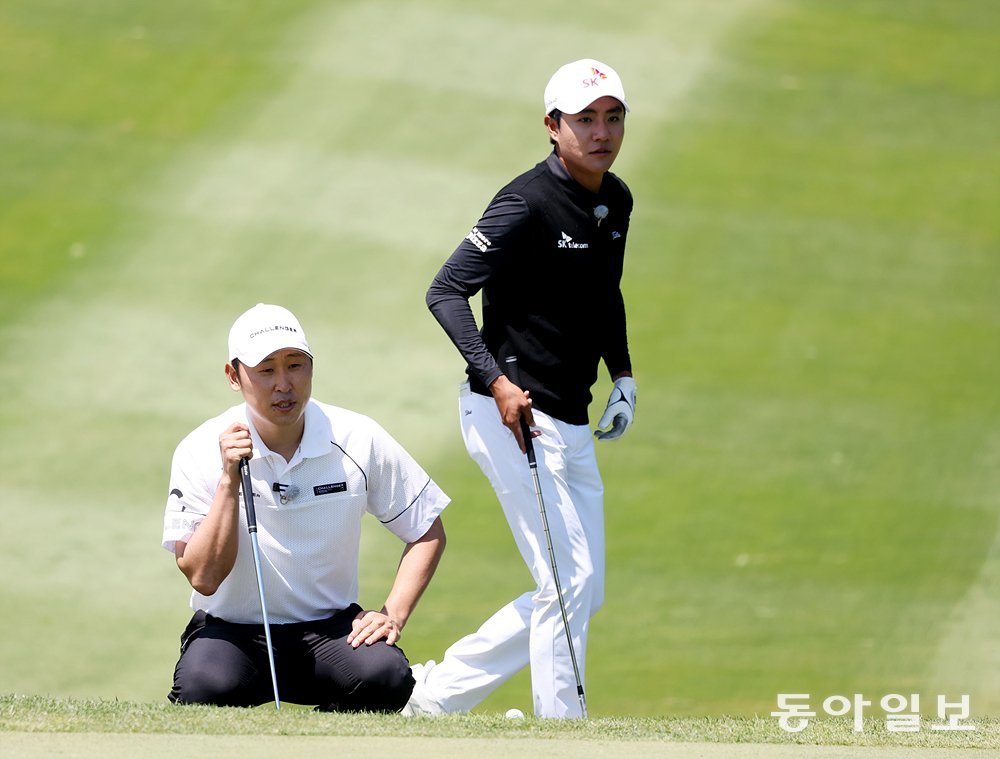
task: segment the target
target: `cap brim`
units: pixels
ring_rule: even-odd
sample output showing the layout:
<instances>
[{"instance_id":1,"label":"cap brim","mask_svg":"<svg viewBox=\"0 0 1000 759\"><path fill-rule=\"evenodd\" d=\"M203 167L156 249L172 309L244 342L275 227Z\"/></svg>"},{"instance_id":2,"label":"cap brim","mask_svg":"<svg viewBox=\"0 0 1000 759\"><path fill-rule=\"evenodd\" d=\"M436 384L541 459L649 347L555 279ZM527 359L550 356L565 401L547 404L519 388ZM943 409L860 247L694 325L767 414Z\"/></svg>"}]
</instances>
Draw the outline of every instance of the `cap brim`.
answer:
<instances>
[{"instance_id":1,"label":"cap brim","mask_svg":"<svg viewBox=\"0 0 1000 759\"><path fill-rule=\"evenodd\" d=\"M600 94L596 97L591 97L590 93L583 93L574 98L563 98L555 103L549 110L557 109L561 112L570 115L584 111L595 102L603 97L609 96L618 100L622 105L626 112L630 111L628 104L624 97L613 93L606 93Z\"/></svg>"},{"instance_id":2,"label":"cap brim","mask_svg":"<svg viewBox=\"0 0 1000 759\"><path fill-rule=\"evenodd\" d=\"M263 347L259 350L251 352L246 352L241 355L234 356L232 360L238 360L247 367L251 368L255 367L264 361L270 356L278 351L286 349L300 351L307 354L312 360L313 356L307 345L287 345L283 344L276 346L267 346Z\"/></svg>"}]
</instances>

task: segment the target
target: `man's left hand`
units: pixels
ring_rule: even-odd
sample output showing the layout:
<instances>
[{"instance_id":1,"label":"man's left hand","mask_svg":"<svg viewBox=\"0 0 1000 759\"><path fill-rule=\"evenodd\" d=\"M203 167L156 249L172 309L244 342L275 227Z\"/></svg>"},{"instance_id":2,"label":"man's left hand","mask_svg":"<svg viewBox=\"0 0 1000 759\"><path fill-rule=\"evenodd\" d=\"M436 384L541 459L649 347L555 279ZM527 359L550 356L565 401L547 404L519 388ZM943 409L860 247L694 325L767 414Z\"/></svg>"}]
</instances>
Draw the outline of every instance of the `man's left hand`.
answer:
<instances>
[{"instance_id":1,"label":"man's left hand","mask_svg":"<svg viewBox=\"0 0 1000 759\"><path fill-rule=\"evenodd\" d=\"M361 611L352 622L352 630L346 641L354 648L359 648L362 644L371 645L380 640L384 639L388 645L394 645L401 635L401 629L397 622L383 612L369 611Z\"/></svg>"},{"instance_id":2,"label":"man's left hand","mask_svg":"<svg viewBox=\"0 0 1000 759\"><path fill-rule=\"evenodd\" d=\"M598 424L598 429L594 434L600 440L614 440L621 437L633 422L636 403L636 384L634 378L630 376L624 376L615 380L613 389L609 398L606 410ZM611 429L605 430L610 425Z\"/></svg>"}]
</instances>

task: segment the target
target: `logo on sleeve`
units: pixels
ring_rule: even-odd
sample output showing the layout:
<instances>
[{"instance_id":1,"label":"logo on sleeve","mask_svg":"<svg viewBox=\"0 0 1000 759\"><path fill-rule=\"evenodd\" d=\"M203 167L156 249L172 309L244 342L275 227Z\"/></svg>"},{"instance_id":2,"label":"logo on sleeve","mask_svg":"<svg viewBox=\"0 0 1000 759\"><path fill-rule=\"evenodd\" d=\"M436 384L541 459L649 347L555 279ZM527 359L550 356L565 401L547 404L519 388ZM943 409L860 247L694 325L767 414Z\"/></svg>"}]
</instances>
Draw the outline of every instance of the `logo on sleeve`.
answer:
<instances>
[{"instance_id":1,"label":"logo on sleeve","mask_svg":"<svg viewBox=\"0 0 1000 759\"><path fill-rule=\"evenodd\" d=\"M170 491L168 498L169 497L175 497L179 500L183 499L183 493L179 489L175 488ZM182 512L186 511L186 505L182 503L181 506L181 510Z\"/></svg>"},{"instance_id":2,"label":"logo on sleeve","mask_svg":"<svg viewBox=\"0 0 1000 759\"><path fill-rule=\"evenodd\" d=\"M557 243L557 247L561 249L589 249L589 243L582 243L576 242L569 235L564 232L561 233L561 238Z\"/></svg>"},{"instance_id":3,"label":"logo on sleeve","mask_svg":"<svg viewBox=\"0 0 1000 759\"><path fill-rule=\"evenodd\" d=\"M485 253L491 245L491 241L475 226L466 238L465 238L475 245L480 251Z\"/></svg>"}]
</instances>

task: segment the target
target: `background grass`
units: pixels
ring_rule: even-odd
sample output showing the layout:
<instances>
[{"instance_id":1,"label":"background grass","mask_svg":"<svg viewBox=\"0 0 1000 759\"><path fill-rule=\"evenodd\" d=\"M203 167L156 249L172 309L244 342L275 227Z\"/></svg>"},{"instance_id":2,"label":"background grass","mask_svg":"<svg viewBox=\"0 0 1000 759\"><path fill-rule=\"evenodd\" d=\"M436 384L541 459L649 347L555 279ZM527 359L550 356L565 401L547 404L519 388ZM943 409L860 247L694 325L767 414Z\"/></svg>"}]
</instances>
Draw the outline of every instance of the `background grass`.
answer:
<instances>
[{"instance_id":1,"label":"background grass","mask_svg":"<svg viewBox=\"0 0 1000 759\"><path fill-rule=\"evenodd\" d=\"M659 753L674 743L753 744L807 746L904 747L938 749L1000 749L1000 723L995 719L977 720L974 731L902 733L887 731L884 720L868 719L858 732L850 719L825 719L813 723L797 734L780 730L775 720L756 717L604 717L581 722L533 718L510 720L499 714L449 715L442 718L403 718L397 715L317 713L305 708L285 707L279 712L268 706L254 709L173 706L165 703L151 704L85 699L63 699L0 696L0 733L82 733L97 742L106 741L106 732L118 734L224 736L363 737L368 739L391 737L410 739L410 750L429 744L419 739L488 739L494 741L492 750L513 750L521 741L538 741L556 751L555 742L564 743L563 750L589 752L596 745L621 744L625 751ZM543 747L537 754L549 754Z\"/></svg>"},{"instance_id":2,"label":"background grass","mask_svg":"<svg viewBox=\"0 0 1000 759\"><path fill-rule=\"evenodd\" d=\"M316 396L375 416L410 449L451 496L448 555L402 642L412 661L433 657L525 587L528 581L486 482L462 450L453 408L462 364L421 303L426 284L500 184L545 155L539 94L550 71L573 57L602 57L623 74L633 109L617 170L637 197L624 284L640 395L637 422L624 441L599 448L607 489L609 601L593 625L588 663L589 704L594 715L767 715L780 691L828 695L918 693L933 714L937 695L971 694L974 715L999 713L1000 443L1000 336L996 37L1000 15L993 2L774 1L629 3L610 20L598 3L318 2L66 2L9 0L0 9L0 474L5 551L0 556L0 691L161 702L168 688L188 592L169 555L157 548L170 453L185 432L232 401L221 372L227 327L240 311L259 300L288 304L303 320L317 354ZM362 603L380 605L401 547L375 526L366 533ZM530 707L527 678L523 675L485 702L483 711Z\"/></svg>"}]
</instances>

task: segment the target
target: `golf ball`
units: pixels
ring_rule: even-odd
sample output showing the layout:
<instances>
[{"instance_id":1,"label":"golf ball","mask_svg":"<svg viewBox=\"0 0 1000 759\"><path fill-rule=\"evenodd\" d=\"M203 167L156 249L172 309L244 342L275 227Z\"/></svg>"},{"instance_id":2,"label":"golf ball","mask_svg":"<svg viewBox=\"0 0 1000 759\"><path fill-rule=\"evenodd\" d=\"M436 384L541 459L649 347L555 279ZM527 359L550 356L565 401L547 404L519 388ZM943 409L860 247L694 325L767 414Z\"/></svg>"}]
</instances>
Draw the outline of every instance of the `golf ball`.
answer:
<instances>
[{"instance_id":1,"label":"golf ball","mask_svg":"<svg viewBox=\"0 0 1000 759\"><path fill-rule=\"evenodd\" d=\"M508 719L524 719L524 713L520 710L516 708L512 708L506 711L504 716Z\"/></svg>"}]
</instances>

